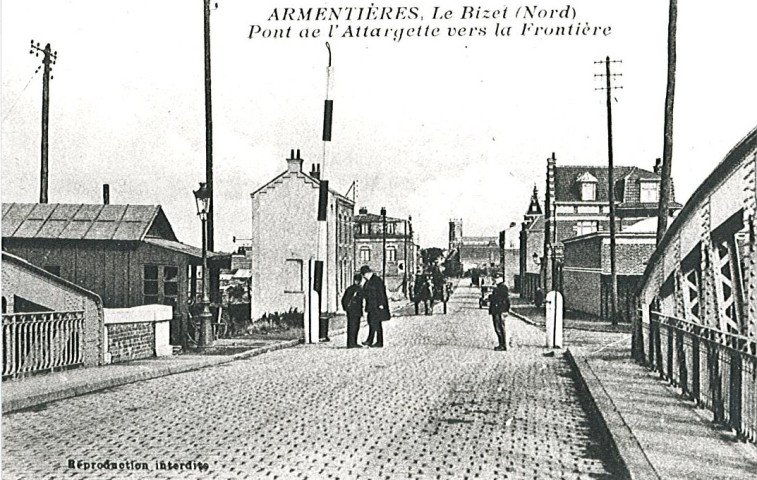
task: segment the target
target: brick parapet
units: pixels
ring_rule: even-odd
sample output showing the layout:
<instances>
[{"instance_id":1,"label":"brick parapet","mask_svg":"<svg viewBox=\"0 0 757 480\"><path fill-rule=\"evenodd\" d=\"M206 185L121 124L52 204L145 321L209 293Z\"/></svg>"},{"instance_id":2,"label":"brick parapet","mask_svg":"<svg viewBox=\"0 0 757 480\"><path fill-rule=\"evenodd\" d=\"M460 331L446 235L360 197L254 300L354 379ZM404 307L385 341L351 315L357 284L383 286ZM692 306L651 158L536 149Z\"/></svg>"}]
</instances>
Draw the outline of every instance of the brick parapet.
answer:
<instances>
[{"instance_id":1,"label":"brick parapet","mask_svg":"<svg viewBox=\"0 0 757 480\"><path fill-rule=\"evenodd\" d=\"M107 332L108 350L112 363L116 363L139 359L148 358L155 355L155 328L153 323L123 323L106 325Z\"/></svg>"}]
</instances>

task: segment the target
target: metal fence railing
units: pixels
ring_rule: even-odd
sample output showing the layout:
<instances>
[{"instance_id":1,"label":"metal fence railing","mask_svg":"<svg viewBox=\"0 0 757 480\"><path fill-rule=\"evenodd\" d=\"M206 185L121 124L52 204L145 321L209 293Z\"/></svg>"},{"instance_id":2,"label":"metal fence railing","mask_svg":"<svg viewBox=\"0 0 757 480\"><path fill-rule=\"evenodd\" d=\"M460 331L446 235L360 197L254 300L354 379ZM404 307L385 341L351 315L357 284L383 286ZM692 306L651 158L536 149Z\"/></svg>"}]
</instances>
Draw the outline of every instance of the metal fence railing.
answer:
<instances>
[{"instance_id":1,"label":"metal fence railing","mask_svg":"<svg viewBox=\"0 0 757 480\"><path fill-rule=\"evenodd\" d=\"M3 365L2 376L6 377L78 365L83 363L82 341L83 337L84 311L73 311L71 312L54 312L7 314L2 314L3 342Z\"/></svg>"},{"instance_id":2,"label":"metal fence railing","mask_svg":"<svg viewBox=\"0 0 757 480\"><path fill-rule=\"evenodd\" d=\"M650 323L643 326L645 342L643 356L648 366L674 385L700 406L713 412L714 421L731 428L742 438L757 443L757 339L741 336L655 312L651 312Z\"/></svg>"}]
</instances>

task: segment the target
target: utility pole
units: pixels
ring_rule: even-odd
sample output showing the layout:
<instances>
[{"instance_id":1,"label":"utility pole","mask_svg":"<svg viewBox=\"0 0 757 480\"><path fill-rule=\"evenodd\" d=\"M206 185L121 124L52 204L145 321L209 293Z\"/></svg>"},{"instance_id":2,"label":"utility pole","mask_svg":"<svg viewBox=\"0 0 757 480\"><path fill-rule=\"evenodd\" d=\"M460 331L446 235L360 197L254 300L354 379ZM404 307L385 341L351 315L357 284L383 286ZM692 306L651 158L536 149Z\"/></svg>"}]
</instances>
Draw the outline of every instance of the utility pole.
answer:
<instances>
[{"instance_id":1,"label":"utility pole","mask_svg":"<svg viewBox=\"0 0 757 480\"><path fill-rule=\"evenodd\" d=\"M55 64L57 57L57 51L52 53L50 43L46 44L44 48L39 47L41 43L31 40L30 54L35 54L38 58L40 53L44 55L42 62L44 67L43 78L42 107L41 154L40 203L48 203L48 138L49 116L49 81L51 78L51 65Z\"/></svg>"},{"instance_id":2,"label":"utility pole","mask_svg":"<svg viewBox=\"0 0 757 480\"><path fill-rule=\"evenodd\" d=\"M617 325L617 281L616 258L616 245L615 233L616 228L615 219L614 182L613 152L612 131L612 99L611 90L623 88L612 86L612 77L619 76L623 74L612 74L610 68L610 63L622 63L620 60L611 61L608 55L604 61L594 62L596 63L605 63L605 74L595 74L599 77L604 76L606 80L606 85L604 89L606 93L607 117L608 141L608 191L609 213L610 252L611 286L610 296L611 310L611 321L613 325Z\"/></svg>"},{"instance_id":3,"label":"utility pole","mask_svg":"<svg viewBox=\"0 0 757 480\"><path fill-rule=\"evenodd\" d=\"M677 13L677 0L670 0L669 9L668 38L668 65L664 120L664 132L663 155L660 173L661 177L659 200L658 222L656 240L658 245L661 241L667 228L669 203L670 202L673 138L673 119L675 84L676 58L676 35Z\"/></svg>"},{"instance_id":4,"label":"utility pole","mask_svg":"<svg viewBox=\"0 0 757 480\"><path fill-rule=\"evenodd\" d=\"M211 77L210 28L210 0L204 0L204 60L205 82L205 112L206 134L206 184L210 197L210 201L207 214L207 248L210 252L214 250L214 199L213 166L212 129Z\"/></svg>"},{"instance_id":5,"label":"utility pole","mask_svg":"<svg viewBox=\"0 0 757 480\"><path fill-rule=\"evenodd\" d=\"M404 224L404 254L403 259L404 263L403 274L403 293L407 298L408 290L408 284L407 286L408 276L407 271L409 266L408 257L407 247L408 239L408 228L409 218L403 222Z\"/></svg>"},{"instance_id":6,"label":"utility pole","mask_svg":"<svg viewBox=\"0 0 757 480\"><path fill-rule=\"evenodd\" d=\"M380 211L382 220L382 279L386 282L386 274L385 276L386 268L386 210L383 206Z\"/></svg>"}]
</instances>

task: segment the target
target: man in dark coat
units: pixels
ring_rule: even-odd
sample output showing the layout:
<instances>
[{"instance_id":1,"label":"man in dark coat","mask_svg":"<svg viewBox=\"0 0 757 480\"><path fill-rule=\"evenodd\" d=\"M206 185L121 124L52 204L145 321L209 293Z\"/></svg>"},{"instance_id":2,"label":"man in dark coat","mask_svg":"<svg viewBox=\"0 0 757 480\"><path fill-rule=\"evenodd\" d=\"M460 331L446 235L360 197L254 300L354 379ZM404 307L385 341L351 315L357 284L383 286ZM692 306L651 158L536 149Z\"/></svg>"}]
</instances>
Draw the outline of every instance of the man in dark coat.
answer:
<instances>
[{"instance_id":1,"label":"man in dark coat","mask_svg":"<svg viewBox=\"0 0 757 480\"><path fill-rule=\"evenodd\" d=\"M507 350L507 345L506 332L503 317L508 315L510 308L510 304L508 288L504 283L500 283L495 288L489 299L489 312L492 316L494 327L498 340L498 345L494 350L502 351Z\"/></svg>"},{"instance_id":2,"label":"man in dark coat","mask_svg":"<svg viewBox=\"0 0 757 480\"><path fill-rule=\"evenodd\" d=\"M360 323L363 312L363 293L361 285L363 278L359 273L354 276L354 283L346 289L341 300L342 307L347 312L347 348L361 348L357 341Z\"/></svg>"},{"instance_id":3,"label":"man in dark coat","mask_svg":"<svg viewBox=\"0 0 757 480\"><path fill-rule=\"evenodd\" d=\"M391 316L389 310L388 299L384 282L381 278L374 274L369 267L366 265L361 267L360 273L365 280L363 287L363 292L367 314L367 319L369 327L369 332L368 337L363 344L370 347L383 347L383 332L382 321L388 320ZM374 344L374 334L376 339Z\"/></svg>"}]
</instances>

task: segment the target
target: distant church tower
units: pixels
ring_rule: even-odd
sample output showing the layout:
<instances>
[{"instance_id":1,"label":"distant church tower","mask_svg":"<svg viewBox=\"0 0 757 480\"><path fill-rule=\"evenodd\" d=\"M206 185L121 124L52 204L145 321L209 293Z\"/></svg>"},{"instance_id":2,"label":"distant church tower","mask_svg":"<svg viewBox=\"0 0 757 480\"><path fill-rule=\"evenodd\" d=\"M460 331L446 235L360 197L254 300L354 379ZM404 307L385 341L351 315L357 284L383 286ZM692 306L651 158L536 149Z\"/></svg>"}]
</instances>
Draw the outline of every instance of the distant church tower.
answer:
<instances>
[{"instance_id":1,"label":"distant church tower","mask_svg":"<svg viewBox=\"0 0 757 480\"><path fill-rule=\"evenodd\" d=\"M451 219L449 222L449 250L450 252L460 247L462 243L463 232L462 231L462 219Z\"/></svg>"}]
</instances>

